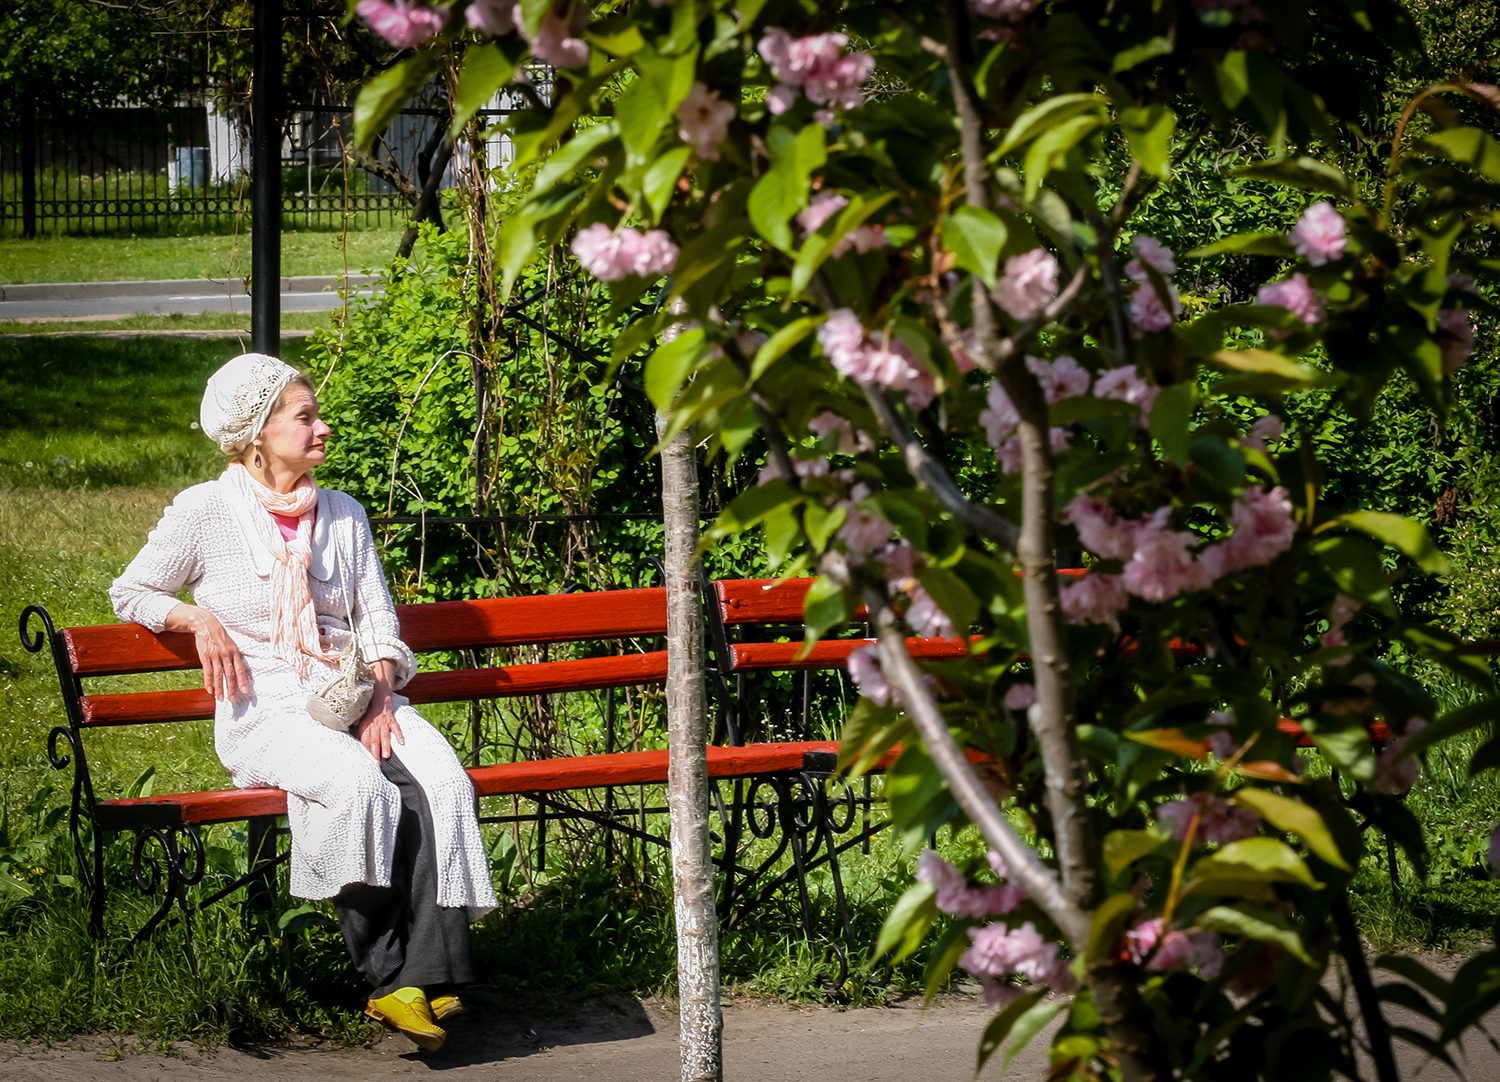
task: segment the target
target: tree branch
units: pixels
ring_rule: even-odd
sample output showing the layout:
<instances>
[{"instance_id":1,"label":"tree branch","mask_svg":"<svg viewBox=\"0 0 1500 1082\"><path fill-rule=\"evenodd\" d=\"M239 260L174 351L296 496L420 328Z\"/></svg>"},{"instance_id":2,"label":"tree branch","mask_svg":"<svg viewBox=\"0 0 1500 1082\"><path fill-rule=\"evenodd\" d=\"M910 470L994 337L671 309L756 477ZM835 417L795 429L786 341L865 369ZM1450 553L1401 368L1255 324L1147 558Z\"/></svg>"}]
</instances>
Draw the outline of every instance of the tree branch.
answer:
<instances>
[{"instance_id":1,"label":"tree branch","mask_svg":"<svg viewBox=\"0 0 1500 1082\"><path fill-rule=\"evenodd\" d=\"M904 705L928 751L951 788L960 806L988 843L1005 861L1010 878L1057 924L1077 952L1085 950L1090 927L1090 917L1065 896L1055 875L1020 837L973 770L929 692L924 675L909 654L885 589L865 580L862 584L866 607L876 631L882 668L888 681L900 693Z\"/></svg>"},{"instance_id":2,"label":"tree branch","mask_svg":"<svg viewBox=\"0 0 1500 1082\"><path fill-rule=\"evenodd\" d=\"M908 467L924 489L936 496L946 509L971 532L994 541L1008 551L1015 552L1020 531L1014 524L983 507L968 500L954 482L946 469L917 439L878 387L865 384L864 393L887 435L899 448Z\"/></svg>"},{"instance_id":3,"label":"tree branch","mask_svg":"<svg viewBox=\"0 0 1500 1082\"><path fill-rule=\"evenodd\" d=\"M1062 881L1070 902L1084 910L1098 904L1101 887L1098 846L1087 807L1087 765L1077 743L1070 664L1056 572L1054 524L1054 475L1047 405L1040 387L1013 346L1005 352L987 292L974 290L974 327L979 350L985 355L1020 416L1018 431L1023 453L1021 530L1015 552L1021 565L1039 717L1032 724L1043 759L1047 807L1053 818ZM968 44L967 11L962 0L945 0L945 18L949 37L948 63L958 119L968 203L984 208L988 201L984 130L974 89L963 63ZM1082 282L1076 273L1068 289L1081 290Z\"/></svg>"}]
</instances>

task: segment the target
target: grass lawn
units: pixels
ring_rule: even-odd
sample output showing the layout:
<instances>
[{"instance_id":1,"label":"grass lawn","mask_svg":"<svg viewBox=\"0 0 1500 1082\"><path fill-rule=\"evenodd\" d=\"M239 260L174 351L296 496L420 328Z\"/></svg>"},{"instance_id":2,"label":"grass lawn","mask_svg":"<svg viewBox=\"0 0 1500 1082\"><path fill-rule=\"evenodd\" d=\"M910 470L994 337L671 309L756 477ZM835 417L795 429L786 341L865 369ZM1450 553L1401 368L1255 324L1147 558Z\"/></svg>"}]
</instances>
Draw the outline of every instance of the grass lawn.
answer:
<instances>
[{"instance_id":1,"label":"grass lawn","mask_svg":"<svg viewBox=\"0 0 1500 1082\"><path fill-rule=\"evenodd\" d=\"M0 239L0 284L243 277L250 273L250 237L245 233L238 236L146 237L44 237L34 240ZM341 235L333 232L285 232L282 237L282 272L283 276L333 275L386 265L395 254L403 230L398 228L347 233L346 248L340 248Z\"/></svg>"},{"instance_id":2,"label":"grass lawn","mask_svg":"<svg viewBox=\"0 0 1500 1082\"><path fill-rule=\"evenodd\" d=\"M15 334L66 334L72 336L110 331L158 332L163 331L225 331L226 335L238 333L248 337L250 333L249 315L243 314L217 313L183 314L175 313L166 315L145 314L101 319L53 319L29 322L0 320L0 336ZM279 324L283 330L312 330L331 326L335 310L310 312L282 312Z\"/></svg>"}]
</instances>

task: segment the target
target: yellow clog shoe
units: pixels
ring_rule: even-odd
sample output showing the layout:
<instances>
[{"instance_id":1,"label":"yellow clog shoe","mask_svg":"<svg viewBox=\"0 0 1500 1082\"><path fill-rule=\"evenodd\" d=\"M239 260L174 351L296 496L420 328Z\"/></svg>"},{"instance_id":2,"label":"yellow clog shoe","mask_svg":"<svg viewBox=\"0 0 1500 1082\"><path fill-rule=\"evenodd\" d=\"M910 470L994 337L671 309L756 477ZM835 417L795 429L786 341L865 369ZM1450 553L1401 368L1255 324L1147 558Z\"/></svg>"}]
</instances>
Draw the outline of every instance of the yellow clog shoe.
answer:
<instances>
[{"instance_id":1,"label":"yellow clog shoe","mask_svg":"<svg viewBox=\"0 0 1500 1082\"><path fill-rule=\"evenodd\" d=\"M433 997L430 1001L430 1009L435 1020L441 1022L465 1013L465 1007L457 995L447 994Z\"/></svg>"},{"instance_id":2,"label":"yellow clog shoe","mask_svg":"<svg viewBox=\"0 0 1500 1082\"><path fill-rule=\"evenodd\" d=\"M432 1010L422 989L414 987L400 988L386 996L368 1001L365 1014L390 1028L404 1034L425 1051L437 1051L443 1046L446 1036L444 1030L437 1026Z\"/></svg>"}]
</instances>

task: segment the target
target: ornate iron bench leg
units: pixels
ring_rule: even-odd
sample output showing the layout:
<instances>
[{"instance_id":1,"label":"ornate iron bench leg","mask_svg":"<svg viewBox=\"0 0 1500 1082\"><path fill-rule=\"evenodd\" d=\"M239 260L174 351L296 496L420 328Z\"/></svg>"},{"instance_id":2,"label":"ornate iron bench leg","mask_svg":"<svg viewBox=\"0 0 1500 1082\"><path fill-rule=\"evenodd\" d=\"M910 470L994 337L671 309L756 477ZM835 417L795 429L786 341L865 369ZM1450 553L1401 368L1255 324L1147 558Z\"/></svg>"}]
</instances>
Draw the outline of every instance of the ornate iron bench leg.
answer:
<instances>
[{"instance_id":1,"label":"ornate iron bench leg","mask_svg":"<svg viewBox=\"0 0 1500 1082\"><path fill-rule=\"evenodd\" d=\"M202 881L206 870L206 855L202 839L195 825L181 825L140 827L133 848L132 872L137 888L148 897L162 889L163 900L154 914L134 935L117 960L122 961L132 953L136 945L148 939L168 915L174 905L178 908L186 931L188 960L195 973L197 968L192 938L191 917L193 909L188 900L188 889ZM147 852L147 846L154 842L162 851L159 859ZM179 836L185 837L190 844L185 847L179 844Z\"/></svg>"}]
</instances>

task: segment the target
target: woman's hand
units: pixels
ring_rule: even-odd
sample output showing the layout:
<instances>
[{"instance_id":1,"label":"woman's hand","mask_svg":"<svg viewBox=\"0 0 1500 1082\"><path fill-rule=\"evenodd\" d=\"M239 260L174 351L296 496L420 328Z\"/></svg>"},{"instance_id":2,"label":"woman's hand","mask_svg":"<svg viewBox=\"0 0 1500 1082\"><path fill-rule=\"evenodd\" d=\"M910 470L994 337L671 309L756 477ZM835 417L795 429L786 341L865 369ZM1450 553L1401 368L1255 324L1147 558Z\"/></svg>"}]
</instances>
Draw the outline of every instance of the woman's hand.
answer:
<instances>
[{"instance_id":1,"label":"woman's hand","mask_svg":"<svg viewBox=\"0 0 1500 1082\"><path fill-rule=\"evenodd\" d=\"M234 700L250 692L250 682L242 654L217 618L207 610L193 605L179 604L168 615L165 622L166 631L193 633L203 672L205 690L217 700Z\"/></svg>"},{"instance_id":2,"label":"woman's hand","mask_svg":"<svg viewBox=\"0 0 1500 1082\"><path fill-rule=\"evenodd\" d=\"M404 736L394 716L394 693L392 687L394 663L388 660L380 660L371 667L375 678L375 686L369 706L355 728L355 733L366 749L378 759L390 758L393 742L404 746Z\"/></svg>"}]
</instances>

